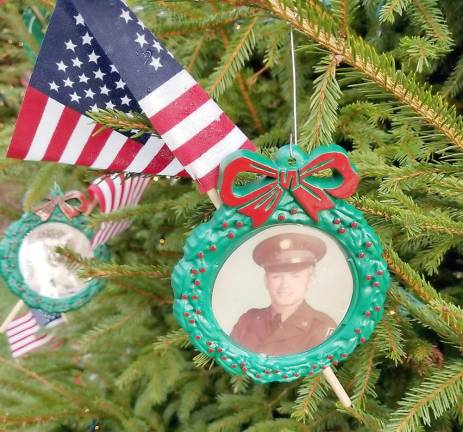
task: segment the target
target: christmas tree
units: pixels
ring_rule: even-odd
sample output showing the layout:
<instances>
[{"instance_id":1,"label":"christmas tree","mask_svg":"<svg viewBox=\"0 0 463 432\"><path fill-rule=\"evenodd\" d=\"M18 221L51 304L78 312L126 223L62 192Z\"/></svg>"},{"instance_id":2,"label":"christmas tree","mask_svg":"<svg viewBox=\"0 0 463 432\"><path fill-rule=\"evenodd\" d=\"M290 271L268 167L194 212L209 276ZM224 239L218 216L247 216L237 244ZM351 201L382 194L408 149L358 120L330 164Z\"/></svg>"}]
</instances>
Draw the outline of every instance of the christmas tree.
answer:
<instances>
[{"instance_id":1,"label":"christmas tree","mask_svg":"<svg viewBox=\"0 0 463 432\"><path fill-rule=\"evenodd\" d=\"M82 276L105 279L107 288L83 308L67 315L68 323L60 328L60 346L35 352L17 362L12 359L5 339L0 345L0 430L11 431L279 431L461 431L463 427L463 310L462 267L463 205L463 123L461 119L463 76L463 40L459 32L463 17L458 2L450 0L282 0L168 1L132 0L130 6L253 141L262 153L269 156L288 142L292 127L290 28L294 29L296 42L297 104L300 146L306 150L334 142L347 149L363 180L357 194L348 200L362 212L381 237L388 265L393 277L383 318L371 339L335 371L353 401L353 407L342 408L321 374L284 384L255 384L242 376L230 376L206 356L196 352L172 315L171 269L181 257L185 239L194 227L211 218L215 208L190 180L156 177L137 208L90 217L92 226L129 217L133 221L129 229L111 242L112 262L83 261ZM54 6L53 0L4 2L0 6L2 30L0 38L0 154L6 154L24 90L24 83L38 53L41 33ZM57 182L63 190L83 190L102 172L51 163L13 160L1 156L0 165L1 184L0 219L2 229L39 203ZM154 132L146 118L131 117L119 111L107 110L92 114L101 124L120 130ZM5 317L17 300L4 286L0 291L0 316ZM39 25L34 32L30 17Z\"/></svg>"}]
</instances>

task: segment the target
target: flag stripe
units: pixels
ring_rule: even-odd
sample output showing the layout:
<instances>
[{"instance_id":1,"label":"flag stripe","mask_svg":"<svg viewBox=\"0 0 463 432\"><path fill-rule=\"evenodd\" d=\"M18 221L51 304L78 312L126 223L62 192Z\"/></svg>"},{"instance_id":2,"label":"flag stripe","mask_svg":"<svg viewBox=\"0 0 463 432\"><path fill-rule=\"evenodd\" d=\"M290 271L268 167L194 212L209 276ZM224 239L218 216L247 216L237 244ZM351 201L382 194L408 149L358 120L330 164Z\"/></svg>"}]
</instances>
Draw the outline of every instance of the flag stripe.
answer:
<instances>
[{"instance_id":1,"label":"flag stripe","mask_svg":"<svg viewBox=\"0 0 463 432\"><path fill-rule=\"evenodd\" d=\"M114 157L120 150L124 145L127 140L125 136L115 131L111 131L111 134L105 143L98 156L91 165L92 168L101 169L106 169L113 163ZM145 147L138 143L135 143L141 151Z\"/></svg>"},{"instance_id":2,"label":"flag stripe","mask_svg":"<svg viewBox=\"0 0 463 432\"><path fill-rule=\"evenodd\" d=\"M28 153L30 146L35 135L48 99L47 96L32 87L28 87L25 94L24 102L17 121L11 143L7 152L7 157L13 158L24 159Z\"/></svg>"},{"instance_id":3,"label":"flag stripe","mask_svg":"<svg viewBox=\"0 0 463 432\"><path fill-rule=\"evenodd\" d=\"M53 335L49 335L47 334L37 338L35 336L31 337L30 341L22 347L20 348L15 349L12 354L14 358L17 358L35 349L48 343L53 339Z\"/></svg>"},{"instance_id":4,"label":"flag stripe","mask_svg":"<svg viewBox=\"0 0 463 432\"><path fill-rule=\"evenodd\" d=\"M131 162L135 158L139 151L139 143L129 139L125 141L125 142L117 154L115 158L108 168L108 170L113 171L126 171Z\"/></svg>"},{"instance_id":5,"label":"flag stripe","mask_svg":"<svg viewBox=\"0 0 463 432\"><path fill-rule=\"evenodd\" d=\"M63 105L51 98L48 98L42 117L38 126L33 140L25 159L32 160L41 160L46 152L48 144L52 137L64 109Z\"/></svg>"},{"instance_id":6,"label":"flag stripe","mask_svg":"<svg viewBox=\"0 0 463 432\"><path fill-rule=\"evenodd\" d=\"M40 328L40 327L37 323L33 323L27 328L26 328L18 334L10 336L11 335L8 336L10 344L13 349L15 348L15 344L19 343L25 339L27 337L36 333Z\"/></svg>"},{"instance_id":7,"label":"flag stripe","mask_svg":"<svg viewBox=\"0 0 463 432\"><path fill-rule=\"evenodd\" d=\"M92 132L81 153L75 163L78 165L88 166L92 166L103 148L109 139L113 130L105 128L103 130L101 125L96 125Z\"/></svg>"},{"instance_id":8,"label":"flag stripe","mask_svg":"<svg viewBox=\"0 0 463 432\"><path fill-rule=\"evenodd\" d=\"M74 164L78 159L87 141L95 129L96 125L94 121L84 116L81 116L74 130L73 131L65 149L59 161L60 163Z\"/></svg>"},{"instance_id":9,"label":"flag stripe","mask_svg":"<svg viewBox=\"0 0 463 432\"><path fill-rule=\"evenodd\" d=\"M8 330L12 330L16 328L18 326L26 322L32 318L33 316L31 312L29 310L28 312L24 314L20 317L9 323L6 329L8 333Z\"/></svg>"},{"instance_id":10,"label":"flag stripe","mask_svg":"<svg viewBox=\"0 0 463 432\"><path fill-rule=\"evenodd\" d=\"M210 98L206 92L197 84L192 87L170 104L151 118L152 123L156 125L156 129L161 136L174 127L178 123L183 120L195 111L201 106L210 100Z\"/></svg>"},{"instance_id":11,"label":"flag stripe","mask_svg":"<svg viewBox=\"0 0 463 432\"><path fill-rule=\"evenodd\" d=\"M46 152L43 158L44 160L53 161L59 161L73 132L81 116L78 112L65 106L65 108L62 113L53 136L50 141Z\"/></svg>"},{"instance_id":12,"label":"flag stripe","mask_svg":"<svg viewBox=\"0 0 463 432\"><path fill-rule=\"evenodd\" d=\"M8 337L13 337L30 328L36 324L36 321L32 316L28 321L24 322L13 329L7 331L7 333L6 333Z\"/></svg>"},{"instance_id":13,"label":"flag stripe","mask_svg":"<svg viewBox=\"0 0 463 432\"><path fill-rule=\"evenodd\" d=\"M177 99L184 93L197 84L193 77L185 70L182 70L162 85L139 101L139 105L148 117L150 118L165 108Z\"/></svg>"}]
</instances>

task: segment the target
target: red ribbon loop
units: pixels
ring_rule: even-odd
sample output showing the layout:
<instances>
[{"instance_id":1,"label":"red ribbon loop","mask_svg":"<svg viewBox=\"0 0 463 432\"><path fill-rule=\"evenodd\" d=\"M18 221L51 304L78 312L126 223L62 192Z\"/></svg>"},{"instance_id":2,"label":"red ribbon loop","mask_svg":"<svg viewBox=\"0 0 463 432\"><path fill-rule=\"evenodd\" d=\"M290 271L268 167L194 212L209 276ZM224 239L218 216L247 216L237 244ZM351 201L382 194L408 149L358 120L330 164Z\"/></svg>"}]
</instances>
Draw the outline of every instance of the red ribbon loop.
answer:
<instances>
[{"instance_id":1,"label":"red ribbon loop","mask_svg":"<svg viewBox=\"0 0 463 432\"><path fill-rule=\"evenodd\" d=\"M284 193L290 193L298 203L311 218L318 222L318 211L334 208L334 203L330 196L337 198L346 198L352 195L355 191L359 182L359 177L351 165L344 151L328 151L315 157L300 167L291 168L278 166L275 162L264 157L250 152L241 152L242 156L235 159L225 166L223 173L221 193L222 200L226 205L239 207L238 211L248 216L252 219L254 227L260 226L268 220L277 207ZM236 178L241 173L252 173L264 176L261 180L250 185L234 188L233 184ZM335 174L328 177L317 177L316 174L326 170L333 170Z\"/></svg>"},{"instance_id":2,"label":"red ribbon loop","mask_svg":"<svg viewBox=\"0 0 463 432\"><path fill-rule=\"evenodd\" d=\"M51 216L55 208L58 206L63 213L68 219L72 219L87 209L87 199L83 193L76 191L72 191L60 196L49 196L47 202L38 206L34 209L34 213L38 215L43 223L47 221ZM79 200L80 204L78 207L73 206L67 202L73 199Z\"/></svg>"}]
</instances>

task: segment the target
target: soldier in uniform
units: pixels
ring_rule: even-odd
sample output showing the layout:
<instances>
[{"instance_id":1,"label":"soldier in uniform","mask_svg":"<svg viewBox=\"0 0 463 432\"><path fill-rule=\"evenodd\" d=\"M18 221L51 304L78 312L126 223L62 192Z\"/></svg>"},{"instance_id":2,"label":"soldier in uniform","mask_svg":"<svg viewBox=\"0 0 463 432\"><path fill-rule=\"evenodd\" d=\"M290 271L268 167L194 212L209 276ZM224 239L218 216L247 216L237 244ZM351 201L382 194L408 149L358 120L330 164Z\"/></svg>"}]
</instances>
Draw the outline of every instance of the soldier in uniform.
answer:
<instances>
[{"instance_id":1,"label":"soldier in uniform","mask_svg":"<svg viewBox=\"0 0 463 432\"><path fill-rule=\"evenodd\" d=\"M271 300L271 306L261 309L251 309L242 315L232 329L230 337L238 343L251 351L271 355L285 355L303 352L320 344L334 331L336 324L332 318L308 305L305 299L306 294L312 284L316 263L326 254L326 245L322 240L314 236L294 233L287 233L273 236L263 241L256 246L253 252L253 260L265 270L265 285Z\"/></svg>"}]
</instances>

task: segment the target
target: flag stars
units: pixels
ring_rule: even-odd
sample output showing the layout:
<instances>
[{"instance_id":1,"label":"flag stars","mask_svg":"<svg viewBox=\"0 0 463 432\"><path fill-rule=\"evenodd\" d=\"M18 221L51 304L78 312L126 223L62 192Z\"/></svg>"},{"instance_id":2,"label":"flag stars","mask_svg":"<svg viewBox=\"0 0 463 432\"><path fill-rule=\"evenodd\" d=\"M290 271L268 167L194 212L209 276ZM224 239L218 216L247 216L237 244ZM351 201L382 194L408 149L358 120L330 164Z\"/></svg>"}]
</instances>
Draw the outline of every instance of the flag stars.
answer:
<instances>
[{"instance_id":1,"label":"flag stars","mask_svg":"<svg viewBox=\"0 0 463 432\"><path fill-rule=\"evenodd\" d=\"M81 98L81 96L79 96L75 91L74 93L70 95L71 99L71 102L74 102L79 103L79 102Z\"/></svg>"},{"instance_id":2,"label":"flag stars","mask_svg":"<svg viewBox=\"0 0 463 432\"><path fill-rule=\"evenodd\" d=\"M97 60L102 56L98 56L95 52L96 51L92 51L91 55L90 53L89 56L89 62L95 62L93 63L97 64Z\"/></svg>"},{"instance_id":3,"label":"flag stars","mask_svg":"<svg viewBox=\"0 0 463 432\"><path fill-rule=\"evenodd\" d=\"M130 12L127 10L122 10L120 17L121 18L125 20L126 24L130 21L133 20L131 16L130 17Z\"/></svg>"},{"instance_id":4,"label":"flag stars","mask_svg":"<svg viewBox=\"0 0 463 432\"><path fill-rule=\"evenodd\" d=\"M93 36L92 38L88 32L83 36L82 37L82 45L87 45L85 44L91 45L91 41L93 40Z\"/></svg>"},{"instance_id":5,"label":"flag stars","mask_svg":"<svg viewBox=\"0 0 463 432\"><path fill-rule=\"evenodd\" d=\"M72 89L74 82L68 78L66 78L63 82L65 87L71 87Z\"/></svg>"},{"instance_id":6,"label":"flag stars","mask_svg":"<svg viewBox=\"0 0 463 432\"><path fill-rule=\"evenodd\" d=\"M53 80L50 84L49 82L50 90L56 91L58 92L60 86L58 86Z\"/></svg>"},{"instance_id":7,"label":"flag stars","mask_svg":"<svg viewBox=\"0 0 463 432\"><path fill-rule=\"evenodd\" d=\"M155 40L153 44L153 46L159 53L162 49L163 51L163 49L160 43L156 40Z\"/></svg>"},{"instance_id":8,"label":"flag stars","mask_svg":"<svg viewBox=\"0 0 463 432\"><path fill-rule=\"evenodd\" d=\"M83 83L87 84L90 78L88 77L87 77L84 73L79 76L79 82L81 83Z\"/></svg>"},{"instance_id":9,"label":"flag stars","mask_svg":"<svg viewBox=\"0 0 463 432\"><path fill-rule=\"evenodd\" d=\"M65 42L66 49L69 50L73 50L71 51L75 52L75 48L78 46L74 44L71 39L69 41Z\"/></svg>"},{"instance_id":10,"label":"flag stars","mask_svg":"<svg viewBox=\"0 0 463 432\"><path fill-rule=\"evenodd\" d=\"M124 106L125 105L129 106L131 101L131 100L126 94L122 99L121 97L121 102Z\"/></svg>"},{"instance_id":11,"label":"flag stars","mask_svg":"<svg viewBox=\"0 0 463 432\"><path fill-rule=\"evenodd\" d=\"M150 63L151 64L149 65L154 67L156 71L160 68L162 67L162 65L159 58L153 57Z\"/></svg>"},{"instance_id":12,"label":"flag stars","mask_svg":"<svg viewBox=\"0 0 463 432\"><path fill-rule=\"evenodd\" d=\"M111 102L113 101L110 101L106 103L106 109L114 109L115 107L115 105Z\"/></svg>"},{"instance_id":13,"label":"flag stars","mask_svg":"<svg viewBox=\"0 0 463 432\"><path fill-rule=\"evenodd\" d=\"M63 63L65 62L61 61L58 63L56 63L58 67L58 70L61 71L66 72L66 70L68 66Z\"/></svg>"},{"instance_id":14,"label":"flag stars","mask_svg":"<svg viewBox=\"0 0 463 432\"><path fill-rule=\"evenodd\" d=\"M116 83L116 89L123 89L125 87L125 83L122 79L121 77Z\"/></svg>"},{"instance_id":15,"label":"flag stars","mask_svg":"<svg viewBox=\"0 0 463 432\"><path fill-rule=\"evenodd\" d=\"M90 107L90 109L92 112L96 112L100 110L99 109L97 105L98 104L94 104L94 105Z\"/></svg>"},{"instance_id":16,"label":"flag stars","mask_svg":"<svg viewBox=\"0 0 463 432\"><path fill-rule=\"evenodd\" d=\"M82 63L78 57L77 57L73 59L72 60L73 66L79 68L83 65L83 61Z\"/></svg>"},{"instance_id":17,"label":"flag stars","mask_svg":"<svg viewBox=\"0 0 463 432\"><path fill-rule=\"evenodd\" d=\"M85 97L88 98L93 99L95 95L95 94L92 90L92 89L88 88L90 89L84 90L85 92Z\"/></svg>"},{"instance_id":18,"label":"flag stars","mask_svg":"<svg viewBox=\"0 0 463 432\"><path fill-rule=\"evenodd\" d=\"M100 87L100 93L105 95L108 96L110 92L110 91L105 84L104 86Z\"/></svg>"},{"instance_id":19,"label":"flag stars","mask_svg":"<svg viewBox=\"0 0 463 432\"><path fill-rule=\"evenodd\" d=\"M141 48L143 48L144 45L148 43L147 42L144 34L141 34L137 33L137 39L136 37L135 42L139 43Z\"/></svg>"},{"instance_id":20,"label":"flag stars","mask_svg":"<svg viewBox=\"0 0 463 432\"><path fill-rule=\"evenodd\" d=\"M78 16L74 16L75 22L76 20L76 25L85 25L85 23L81 14L76 15Z\"/></svg>"},{"instance_id":21,"label":"flag stars","mask_svg":"<svg viewBox=\"0 0 463 432\"><path fill-rule=\"evenodd\" d=\"M137 24L144 30L146 29L146 27L142 21L141 20L137 20Z\"/></svg>"},{"instance_id":22,"label":"flag stars","mask_svg":"<svg viewBox=\"0 0 463 432\"><path fill-rule=\"evenodd\" d=\"M111 70L109 71L112 73L118 73L118 71L116 67L112 64L110 66Z\"/></svg>"},{"instance_id":23,"label":"flag stars","mask_svg":"<svg viewBox=\"0 0 463 432\"><path fill-rule=\"evenodd\" d=\"M98 71L94 71L95 77L95 79L101 79L103 82L103 78L106 74L101 71L101 69L96 70Z\"/></svg>"}]
</instances>

